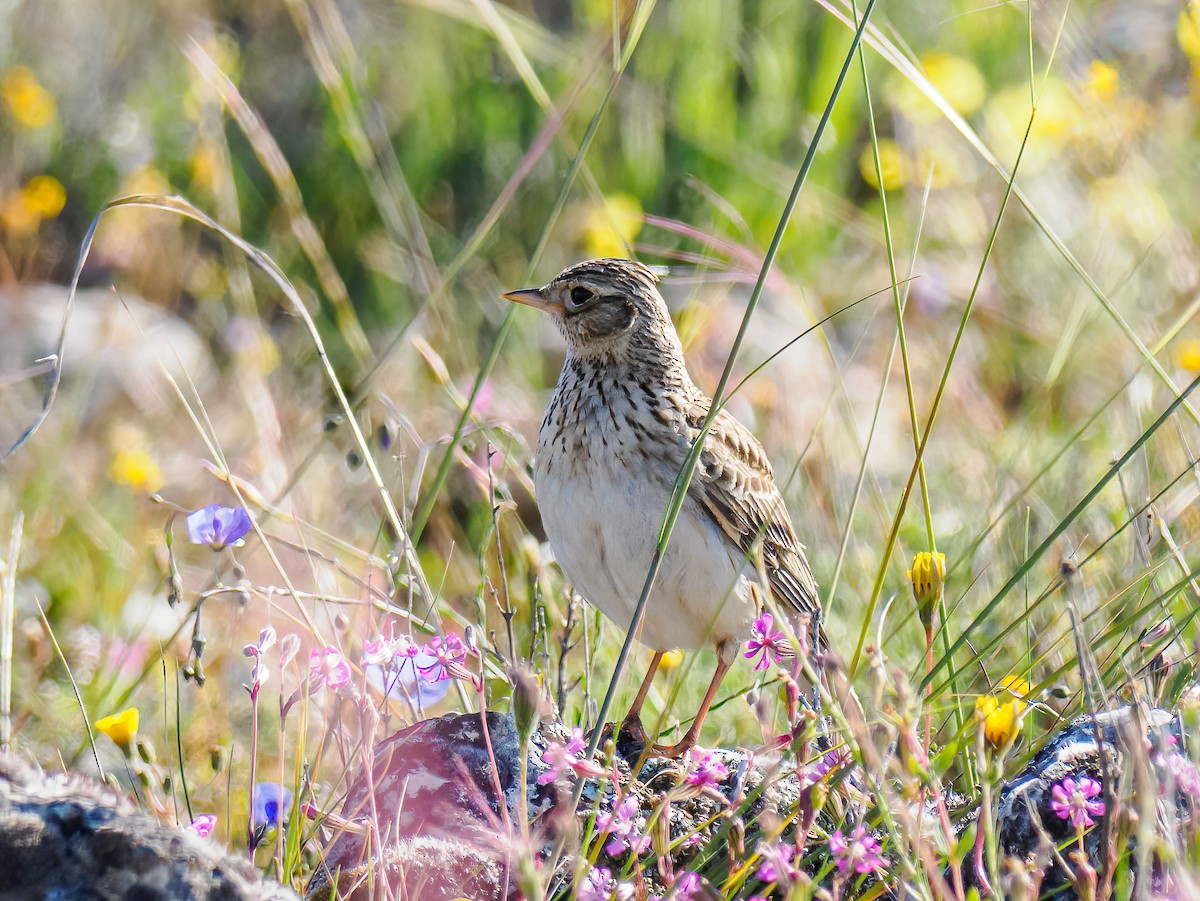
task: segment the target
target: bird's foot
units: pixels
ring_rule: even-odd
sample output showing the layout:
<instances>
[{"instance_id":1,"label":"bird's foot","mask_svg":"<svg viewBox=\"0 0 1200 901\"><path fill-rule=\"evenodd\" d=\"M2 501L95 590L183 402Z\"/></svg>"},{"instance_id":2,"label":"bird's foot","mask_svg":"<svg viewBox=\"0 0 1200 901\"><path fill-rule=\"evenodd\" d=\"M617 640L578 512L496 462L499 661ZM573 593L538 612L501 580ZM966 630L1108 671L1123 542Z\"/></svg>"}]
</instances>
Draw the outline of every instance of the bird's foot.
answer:
<instances>
[{"instance_id":1,"label":"bird's foot","mask_svg":"<svg viewBox=\"0 0 1200 901\"><path fill-rule=\"evenodd\" d=\"M616 750L625 760L634 760L641 755L649 740L639 715L635 712L631 712L622 722L616 737Z\"/></svg>"},{"instance_id":2,"label":"bird's foot","mask_svg":"<svg viewBox=\"0 0 1200 901\"><path fill-rule=\"evenodd\" d=\"M673 745L662 745L656 744L652 747L651 752L652 756L667 757L665 758L676 759L683 756L696 745L697 740L697 736L689 731L680 741Z\"/></svg>"}]
</instances>

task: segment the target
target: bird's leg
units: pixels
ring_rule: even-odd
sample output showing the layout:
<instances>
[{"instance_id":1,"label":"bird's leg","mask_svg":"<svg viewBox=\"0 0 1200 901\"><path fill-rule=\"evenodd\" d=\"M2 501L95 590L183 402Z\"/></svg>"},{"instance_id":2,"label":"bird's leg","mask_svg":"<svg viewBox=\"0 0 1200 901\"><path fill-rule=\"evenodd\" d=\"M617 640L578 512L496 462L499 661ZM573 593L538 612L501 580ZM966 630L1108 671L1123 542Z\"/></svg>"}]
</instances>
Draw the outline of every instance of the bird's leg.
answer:
<instances>
[{"instance_id":1,"label":"bird's leg","mask_svg":"<svg viewBox=\"0 0 1200 901\"><path fill-rule=\"evenodd\" d=\"M656 651L652 658L647 672L628 713L622 722L618 735L619 738L631 739L636 746L640 748L648 742L640 717L640 712L664 653L663 651Z\"/></svg>"},{"instance_id":2,"label":"bird's leg","mask_svg":"<svg viewBox=\"0 0 1200 901\"><path fill-rule=\"evenodd\" d=\"M648 670L631 706L627 718L640 718L640 712L662 658L665 652L660 650L655 652L650 662Z\"/></svg>"},{"instance_id":3,"label":"bird's leg","mask_svg":"<svg viewBox=\"0 0 1200 901\"><path fill-rule=\"evenodd\" d=\"M690 727L681 740L674 745L668 746L655 745L653 751L656 755L673 758L679 757L695 746L704 719L715 698L719 686L732 664L719 658L715 674L697 713Z\"/></svg>"}]
</instances>

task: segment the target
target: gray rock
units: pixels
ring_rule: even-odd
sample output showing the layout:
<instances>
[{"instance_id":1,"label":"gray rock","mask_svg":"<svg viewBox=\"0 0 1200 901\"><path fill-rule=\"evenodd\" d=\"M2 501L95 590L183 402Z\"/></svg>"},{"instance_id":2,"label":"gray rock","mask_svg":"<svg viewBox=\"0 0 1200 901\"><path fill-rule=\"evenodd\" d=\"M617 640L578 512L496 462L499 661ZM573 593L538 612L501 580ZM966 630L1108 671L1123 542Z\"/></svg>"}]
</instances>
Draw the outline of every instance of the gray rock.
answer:
<instances>
[{"instance_id":1,"label":"gray rock","mask_svg":"<svg viewBox=\"0 0 1200 901\"><path fill-rule=\"evenodd\" d=\"M8 754L0 757L0 901L129 901L295 901L295 892L264 880L248 861L228 856L216 843L164 824L104 786L78 776L45 776Z\"/></svg>"}]
</instances>

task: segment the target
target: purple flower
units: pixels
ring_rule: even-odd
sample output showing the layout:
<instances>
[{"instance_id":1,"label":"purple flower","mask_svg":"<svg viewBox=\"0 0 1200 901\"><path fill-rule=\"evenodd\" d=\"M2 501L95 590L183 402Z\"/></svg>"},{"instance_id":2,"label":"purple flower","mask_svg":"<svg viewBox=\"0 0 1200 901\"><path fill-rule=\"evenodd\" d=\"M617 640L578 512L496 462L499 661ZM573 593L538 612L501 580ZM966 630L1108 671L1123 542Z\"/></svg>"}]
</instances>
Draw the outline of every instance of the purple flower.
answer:
<instances>
[{"instance_id":1,"label":"purple flower","mask_svg":"<svg viewBox=\"0 0 1200 901\"><path fill-rule=\"evenodd\" d=\"M326 685L333 691L345 685L350 681L352 674L351 668L343 656L336 648L329 647L318 649L313 649L310 654L310 678L314 686Z\"/></svg>"},{"instance_id":2,"label":"purple flower","mask_svg":"<svg viewBox=\"0 0 1200 901\"><path fill-rule=\"evenodd\" d=\"M1102 816L1106 810L1103 800L1093 800L1104 792L1101 783L1096 780L1084 777L1077 782L1069 776L1053 786L1051 790L1051 808L1061 819L1068 820L1079 830L1094 825L1093 816Z\"/></svg>"},{"instance_id":3,"label":"purple flower","mask_svg":"<svg viewBox=\"0 0 1200 901\"><path fill-rule=\"evenodd\" d=\"M208 545L216 552L232 545L237 546L252 527L252 522L246 510L240 507L226 507L216 504L212 504L188 514L185 521L189 538L193 543Z\"/></svg>"},{"instance_id":4,"label":"purple flower","mask_svg":"<svg viewBox=\"0 0 1200 901\"><path fill-rule=\"evenodd\" d=\"M689 784L698 788L715 787L728 776L728 769L716 756L714 752L693 748L687 752L687 772L684 780Z\"/></svg>"},{"instance_id":5,"label":"purple flower","mask_svg":"<svg viewBox=\"0 0 1200 901\"><path fill-rule=\"evenodd\" d=\"M820 782L825 781L826 777L851 763L851 755L848 748L843 745L828 751L815 761L804 767L801 776L801 789L807 789Z\"/></svg>"},{"instance_id":6,"label":"purple flower","mask_svg":"<svg viewBox=\"0 0 1200 901\"><path fill-rule=\"evenodd\" d=\"M885 867L889 865L889 861L880 855L881 847L878 841L867 833L865 825L858 825L847 838L839 829L831 835L828 845L830 852L834 857L837 869L843 873L852 871L861 874L872 874L878 876Z\"/></svg>"},{"instance_id":7,"label":"purple flower","mask_svg":"<svg viewBox=\"0 0 1200 901\"><path fill-rule=\"evenodd\" d=\"M202 838L207 837L211 834L217 823L218 819L217 815L207 814L200 814L195 817L187 828Z\"/></svg>"},{"instance_id":8,"label":"purple flower","mask_svg":"<svg viewBox=\"0 0 1200 901\"><path fill-rule=\"evenodd\" d=\"M612 858L627 850L640 855L650 844L651 840L648 835L641 834L636 823L636 817L640 809L640 805L636 797L630 795L612 809L599 815L596 821L596 829L599 834L611 836L603 849Z\"/></svg>"},{"instance_id":9,"label":"purple flower","mask_svg":"<svg viewBox=\"0 0 1200 901\"><path fill-rule=\"evenodd\" d=\"M681 875L675 882L670 897L676 901L694 901L701 888L701 877L697 874L690 871Z\"/></svg>"},{"instance_id":10,"label":"purple flower","mask_svg":"<svg viewBox=\"0 0 1200 901\"><path fill-rule=\"evenodd\" d=\"M764 611L754 621L752 627L752 636L746 643L745 658L759 657L754 666L754 672L765 670L781 656L790 656L792 652L789 643L782 632L772 631L773 623L773 615Z\"/></svg>"},{"instance_id":11,"label":"purple flower","mask_svg":"<svg viewBox=\"0 0 1200 901\"><path fill-rule=\"evenodd\" d=\"M616 880L609 869L602 867L593 867L576 887L575 898L579 901L609 901L615 896L620 901L630 901L634 896L633 886Z\"/></svg>"},{"instance_id":12,"label":"purple flower","mask_svg":"<svg viewBox=\"0 0 1200 901\"><path fill-rule=\"evenodd\" d=\"M761 859L761 863L757 872L758 878L767 883L789 883L800 875L800 871L791 862L796 850L794 845L787 843L763 842L757 847L757 852Z\"/></svg>"},{"instance_id":13,"label":"purple flower","mask_svg":"<svg viewBox=\"0 0 1200 901\"><path fill-rule=\"evenodd\" d=\"M587 743L583 736L582 728L576 727L567 743L551 742L542 754L542 761L549 765L549 769L539 775L537 781L539 785L545 785L555 781L562 775L591 777L595 778L604 774L604 770L592 762L580 759L579 755L585 752Z\"/></svg>"},{"instance_id":14,"label":"purple flower","mask_svg":"<svg viewBox=\"0 0 1200 901\"><path fill-rule=\"evenodd\" d=\"M257 829L280 825L290 808L292 800L292 791L275 783L264 782L255 784L252 794L252 822Z\"/></svg>"}]
</instances>

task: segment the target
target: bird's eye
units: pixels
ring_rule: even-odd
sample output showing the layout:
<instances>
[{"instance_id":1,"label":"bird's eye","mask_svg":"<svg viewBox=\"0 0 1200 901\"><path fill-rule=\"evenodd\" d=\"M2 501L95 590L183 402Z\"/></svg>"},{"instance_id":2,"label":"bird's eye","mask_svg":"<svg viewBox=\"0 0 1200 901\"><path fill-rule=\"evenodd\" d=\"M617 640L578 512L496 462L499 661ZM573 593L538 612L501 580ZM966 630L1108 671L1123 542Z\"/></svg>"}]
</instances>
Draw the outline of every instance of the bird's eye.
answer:
<instances>
[{"instance_id":1,"label":"bird's eye","mask_svg":"<svg viewBox=\"0 0 1200 901\"><path fill-rule=\"evenodd\" d=\"M571 290L570 295L572 303L576 306L580 306L591 300L594 296L593 292L586 287L576 286Z\"/></svg>"}]
</instances>

